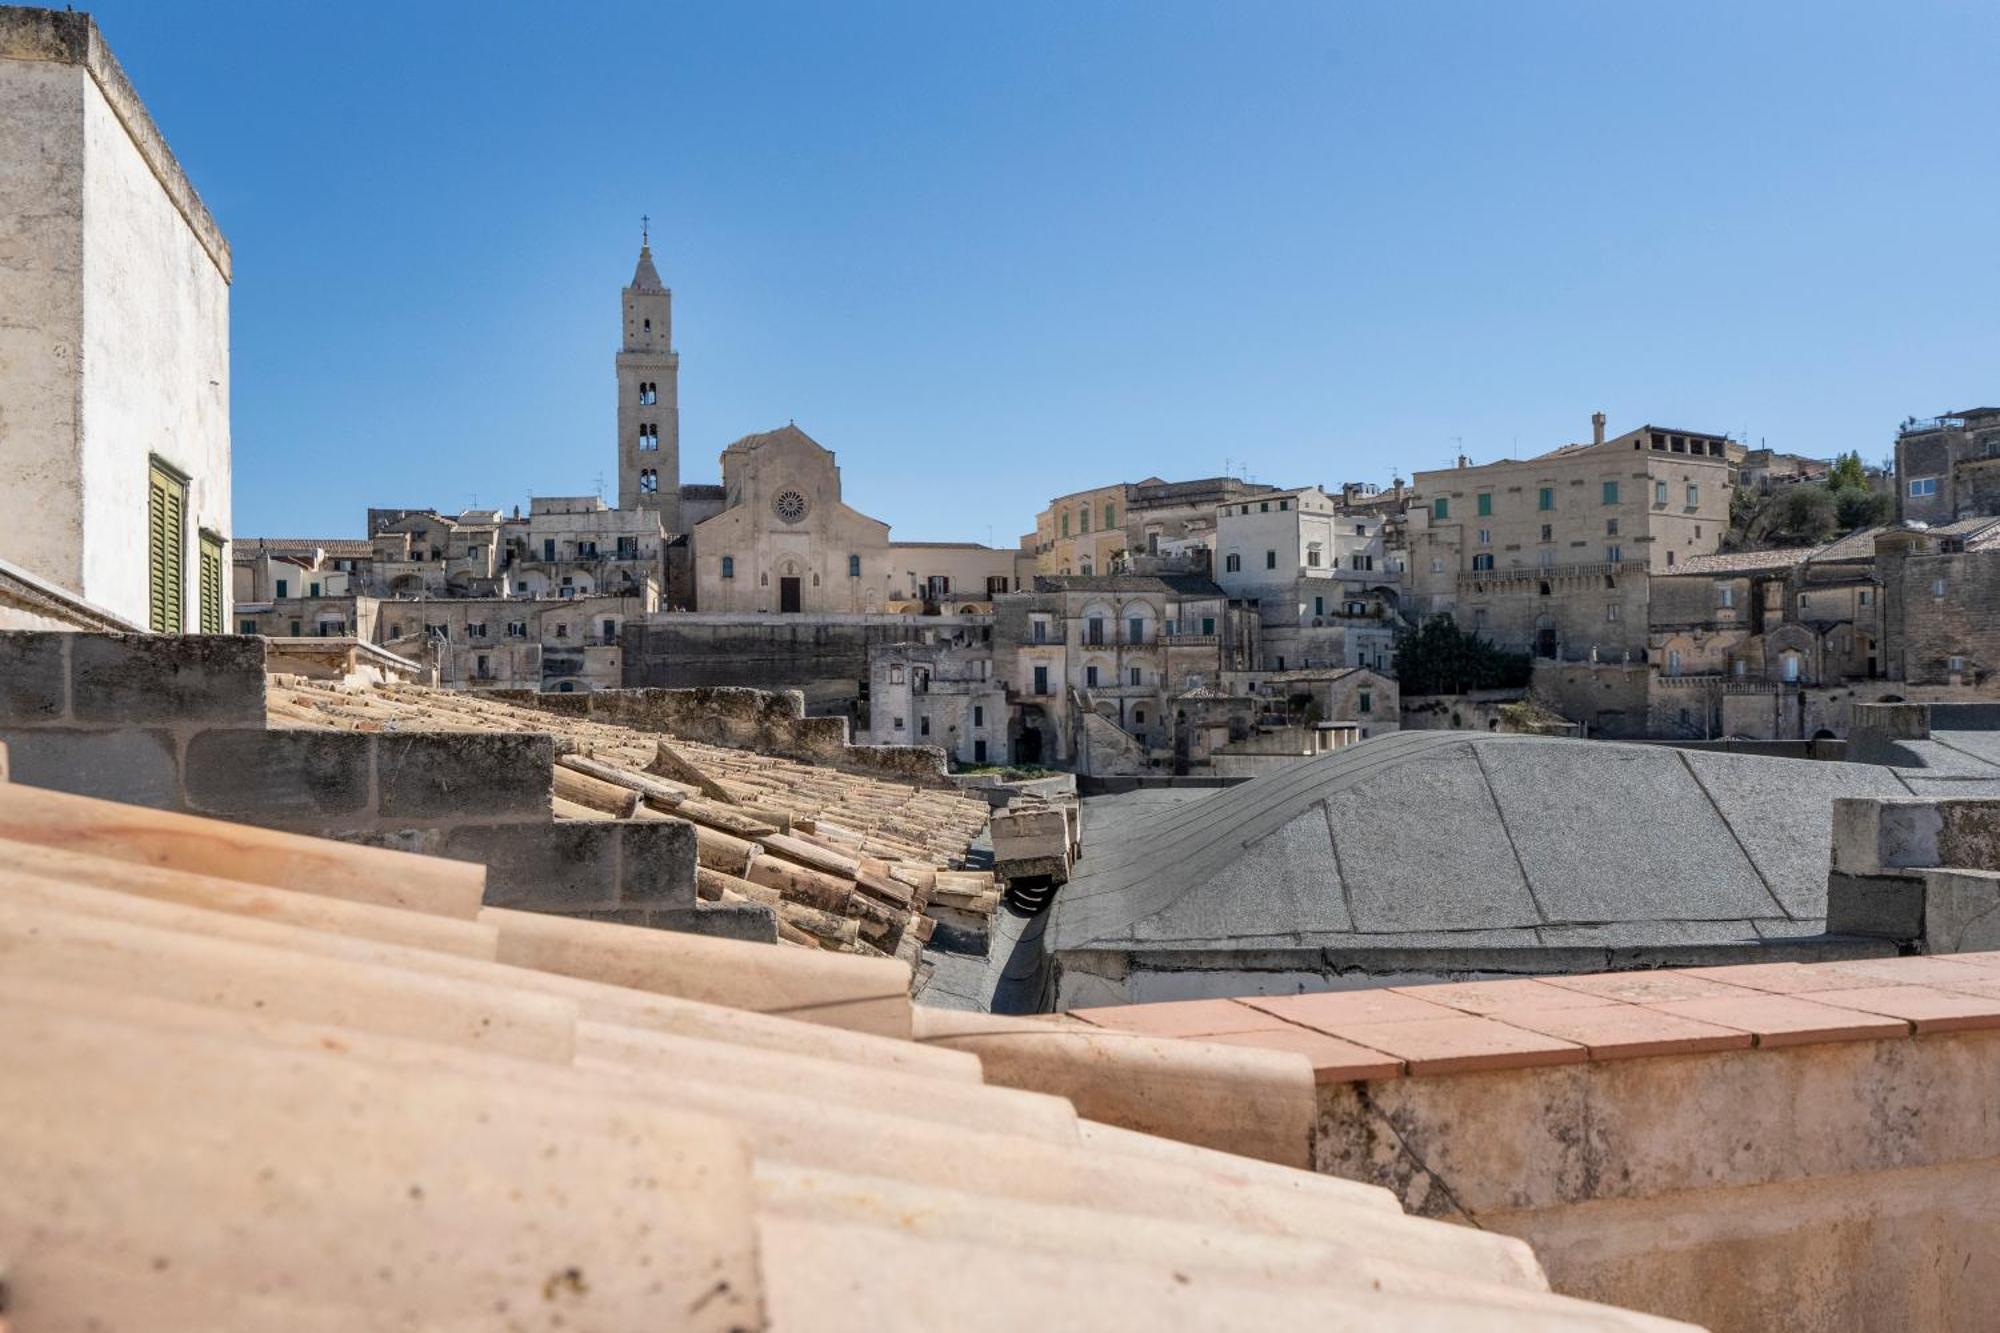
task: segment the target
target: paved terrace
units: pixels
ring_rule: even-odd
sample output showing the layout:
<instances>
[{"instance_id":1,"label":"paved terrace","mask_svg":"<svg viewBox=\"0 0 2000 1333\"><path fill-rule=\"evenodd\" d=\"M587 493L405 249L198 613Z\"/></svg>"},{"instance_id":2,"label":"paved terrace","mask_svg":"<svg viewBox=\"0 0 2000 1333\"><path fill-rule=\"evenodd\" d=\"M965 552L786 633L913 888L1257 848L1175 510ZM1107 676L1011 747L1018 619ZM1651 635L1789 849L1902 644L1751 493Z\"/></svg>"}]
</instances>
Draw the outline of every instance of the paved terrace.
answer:
<instances>
[{"instance_id":1,"label":"paved terrace","mask_svg":"<svg viewBox=\"0 0 2000 1333\"><path fill-rule=\"evenodd\" d=\"M1056 901L1043 941L1059 1006L1322 987L1337 976L1416 981L1469 972L1529 974L1641 964L1820 959L1886 952L1879 943L1825 936L1830 834L1834 799L1987 794L1984 783L1946 778L1937 771L1743 756L1599 741L1409 732L1382 737L1192 801L1136 806L1120 818L1086 818L1084 858Z\"/></svg>"}]
</instances>

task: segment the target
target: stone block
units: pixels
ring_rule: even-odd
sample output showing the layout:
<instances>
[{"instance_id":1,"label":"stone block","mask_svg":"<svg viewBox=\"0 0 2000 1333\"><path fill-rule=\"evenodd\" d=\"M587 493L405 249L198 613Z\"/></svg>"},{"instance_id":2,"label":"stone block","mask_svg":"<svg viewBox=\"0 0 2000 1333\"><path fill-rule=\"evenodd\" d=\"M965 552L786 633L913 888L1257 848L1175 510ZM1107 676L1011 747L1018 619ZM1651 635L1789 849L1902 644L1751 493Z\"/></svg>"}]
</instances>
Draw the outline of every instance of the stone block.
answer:
<instances>
[{"instance_id":1,"label":"stone block","mask_svg":"<svg viewBox=\"0 0 2000 1333\"><path fill-rule=\"evenodd\" d=\"M1850 876L1871 876L1899 868L1934 866L1939 864L1938 838L1943 822L1937 803L1917 799L1838 798L1834 801L1832 869Z\"/></svg>"},{"instance_id":2,"label":"stone block","mask_svg":"<svg viewBox=\"0 0 2000 1333\"><path fill-rule=\"evenodd\" d=\"M1860 935L1904 941L1916 940L1924 934L1926 893L1924 880L1916 876L1863 876L1834 871L1828 878L1827 927L1828 934Z\"/></svg>"},{"instance_id":3,"label":"stone block","mask_svg":"<svg viewBox=\"0 0 2000 1333\"><path fill-rule=\"evenodd\" d=\"M377 809L385 819L488 819L505 816L549 816L551 809L552 766L557 749L554 737L538 734L433 732L376 735Z\"/></svg>"},{"instance_id":4,"label":"stone block","mask_svg":"<svg viewBox=\"0 0 2000 1333\"><path fill-rule=\"evenodd\" d=\"M82 731L54 728L18 729L0 729L0 739L7 747L12 780L31 786L161 809L182 809L179 759L174 734L161 730Z\"/></svg>"},{"instance_id":5,"label":"stone block","mask_svg":"<svg viewBox=\"0 0 2000 1333\"><path fill-rule=\"evenodd\" d=\"M618 908L618 826L604 822L523 822L459 826L446 833L440 854L488 866L486 905L563 913Z\"/></svg>"},{"instance_id":6,"label":"stone block","mask_svg":"<svg viewBox=\"0 0 2000 1333\"><path fill-rule=\"evenodd\" d=\"M266 718L265 650L262 639L252 636L162 636L115 634L77 634L71 645L71 714L75 721L131 725L185 723L262 725Z\"/></svg>"},{"instance_id":7,"label":"stone block","mask_svg":"<svg viewBox=\"0 0 2000 1333\"><path fill-rule=\"evenodd\" d=\"M368 811L374 738L367 734L302 730L210 729L189 739L185 764L186 791L190 809L202 813L311 831Z\"/></svg>"},{"instance_id":8,"label":"stone block","mask_svg":"<svg viewBox=\"0 0 2000 1333\"><path fill-rule=\"evenodd\" d=\"M670 908L626 907L568 912L562 914L583 919L650 929L674 931L756 943L776 943L778 938L776 913L769 907L760 903L704 904L690 908Z\"/></svg>"},{"instance_id":9,"label":"stone block","mask_svg":"<svg viewBox=\"0 0 2000 1333\"><path fill-rule=\"evenodd\" d=\"M673 930L747 942L775 944L778 940L777 917L772 908L760 903L732 903L728 904L703 904L698 907L666 909L649 913L648 925L655 928Z\"/></svg>"},{"instance_id":10,"label":"stone block","mask_svg":"<svg viewBox=\"0 0 2000 1333\"><path fill-rule=\"evenodd\" d=\"M693 825L678 820L670 822L638 822L613 824L619 833L620 863L618 878L618 900L622 905L658 908L693 908L697 900L696 885L697 844Z\"/></svg>"},{"instance_id":11,"label":"stone block","mask_svg":"<svg viewBox=\"0 0 2000 1333\"><path fill-rule=\"evenodd\" d=\"M1981 870L2000 870L2000 800L1946 800L1938 803L1941 825L1938 837L1938 864L1954 868Z\"/></svg>"},{"instance_id":12,"label":"stone block","mask_svg":"<svg viewBox=\"0 0 2000 1333\"><path fill-rule=\"evenodd\" d=\"M0 725L27 726L60 721L66 717L68 705L68 665L65 653L67 641L76 636L64 632L0 632Z\"/></svg>"},{"instance_id":13,"label":"stone block","mask_svg":"<svg viewBox=\"0 0 2000 1333\"><path fill-rule=\"evenodd\" d=\"M996 862L1041 858L1065 859L1070 841L1068 824L1062 811L1053 808L995 814L990 821L990 831Z\"/></svg>"},{"instance_id":14,"label":"stone block","mask_svg":"<svg viewBox=\"0 0 2000 1333\"><path fill-rule=\"evenodd\" d=\"M1931 706L1926 703L1857 703L1852 706L1850 730L1865 730L1875 737L1885 740L1929 739L1931 727Z\"/></svg>"},{"instance_id":15,"label":"stone block","mask_svg":"<svg viewBox=\"0 0 2000 1333\"><path fill-rule=\"evenodd\" d=\"M1924 953L1956 953L2000 950L2000 871L1945 869L1924 872L1925 892L1923 946Z\"/></svg>"}]
</instances>

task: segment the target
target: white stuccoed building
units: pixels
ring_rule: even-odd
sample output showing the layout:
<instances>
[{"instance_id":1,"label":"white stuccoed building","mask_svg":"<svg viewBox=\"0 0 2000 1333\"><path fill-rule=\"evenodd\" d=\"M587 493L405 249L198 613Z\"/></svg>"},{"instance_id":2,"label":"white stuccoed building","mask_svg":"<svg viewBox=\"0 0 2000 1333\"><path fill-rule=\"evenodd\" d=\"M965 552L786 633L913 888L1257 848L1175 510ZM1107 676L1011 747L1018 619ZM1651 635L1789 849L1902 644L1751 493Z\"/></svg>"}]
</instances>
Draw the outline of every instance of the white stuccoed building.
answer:
<instances>
[{"instance_id":1,"label":"white stuccoed building","mask_svg":"<svg viewBox=\"0 0 2000 1333\"><path fill-rule=\"evenodd\" d=\"M0 448L0 581L36 585L82 603L70 624L101 623L101 612L163 633L230 629L229 248L88 14L0 5Z\"/></svg>"}]
</instances>

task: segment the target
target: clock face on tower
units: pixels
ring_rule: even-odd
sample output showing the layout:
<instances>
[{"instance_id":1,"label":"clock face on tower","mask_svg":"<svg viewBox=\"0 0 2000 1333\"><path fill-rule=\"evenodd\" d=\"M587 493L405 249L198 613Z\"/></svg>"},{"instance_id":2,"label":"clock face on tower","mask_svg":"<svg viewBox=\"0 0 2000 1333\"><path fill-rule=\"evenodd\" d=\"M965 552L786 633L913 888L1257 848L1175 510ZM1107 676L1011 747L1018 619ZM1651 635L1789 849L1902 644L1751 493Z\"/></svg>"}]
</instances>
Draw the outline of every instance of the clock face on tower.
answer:
<instances>
[{"instance_id":1,"label":"clock face on tower","mask_svg":"<svg viewBox=\"0 0 2000 1333\"><path fill-rule=\"evenodd\" d=\"M805 518L809 509L809 503L805 495L795 488L787 487L777 493L772 502L772 510L780 520L788 524L797 524Z\"/></svg>"}]
</instances>

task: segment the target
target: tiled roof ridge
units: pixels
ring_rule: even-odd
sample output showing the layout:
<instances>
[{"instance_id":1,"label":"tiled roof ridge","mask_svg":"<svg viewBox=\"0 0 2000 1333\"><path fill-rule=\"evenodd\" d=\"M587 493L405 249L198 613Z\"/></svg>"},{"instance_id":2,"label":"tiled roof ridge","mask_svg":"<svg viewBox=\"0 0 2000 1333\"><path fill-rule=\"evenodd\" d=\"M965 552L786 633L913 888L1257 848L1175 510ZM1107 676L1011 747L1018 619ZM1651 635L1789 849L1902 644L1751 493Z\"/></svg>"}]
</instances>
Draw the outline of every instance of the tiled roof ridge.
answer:
<instances>
[{"instance_id":1,"label":"tiled roof ridge","mask_svg":"<svg viewBox=\"0 0 2000 1333\"><path fill-rule=\"evenodd\" d=\"M1317 1082L1334 1083L1642 1057L1775 1048L1854 1040L1884 1040L2000 1027L2000 950L1813 963L1783 962L1538 977L1131 1005L1069 1011L1066 1017L1099 1027L1147 1035L1301 1052L1313 1062Z\"/></svg>"}]
</instances>

